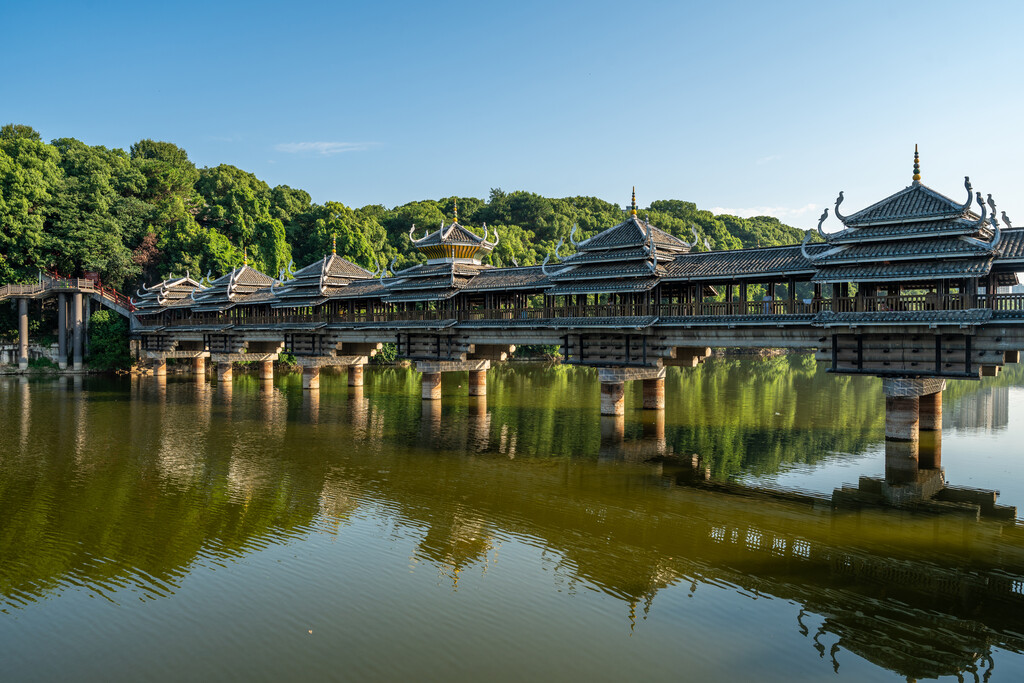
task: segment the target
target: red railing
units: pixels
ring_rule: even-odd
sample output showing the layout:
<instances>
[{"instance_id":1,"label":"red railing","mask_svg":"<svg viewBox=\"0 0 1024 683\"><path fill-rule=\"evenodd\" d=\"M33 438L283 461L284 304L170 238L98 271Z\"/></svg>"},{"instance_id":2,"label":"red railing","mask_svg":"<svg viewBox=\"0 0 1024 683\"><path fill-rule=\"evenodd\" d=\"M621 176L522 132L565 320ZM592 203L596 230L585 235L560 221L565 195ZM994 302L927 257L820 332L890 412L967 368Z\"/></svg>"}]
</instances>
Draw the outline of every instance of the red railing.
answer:
<instances>
[{"instance_id":1,"label":"red railing","mask_svg":"<svg viewBox=\"0 0 1024 683\"><path fill-rule=\"evenodd\" d=\"M130 298L113 288L106 287L97 280L90 278L73 278L62 275L55 271L46 271L43 278L46 289L64 290L99 294L103 298L134 313L135 307Z\"/></svg>"}]
</instances>

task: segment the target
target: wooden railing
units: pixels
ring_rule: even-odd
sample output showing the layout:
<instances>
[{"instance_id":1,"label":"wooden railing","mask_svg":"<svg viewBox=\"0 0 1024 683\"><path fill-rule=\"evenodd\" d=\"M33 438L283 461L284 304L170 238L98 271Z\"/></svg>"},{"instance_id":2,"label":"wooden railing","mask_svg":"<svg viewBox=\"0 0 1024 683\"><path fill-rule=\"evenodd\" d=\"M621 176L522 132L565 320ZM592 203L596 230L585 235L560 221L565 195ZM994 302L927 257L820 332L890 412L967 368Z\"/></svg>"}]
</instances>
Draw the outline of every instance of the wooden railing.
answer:
<instances>
[{"instance_id":1,"label":"wooden railing","mask_svg":"<svg viewBox=\"0 0 1024 683\"><path fill-rule=\"evenodd\" d=\"M99 295L103 298L131 312L136 309L129 298L112 288L106 287L89 278L73 278L64 276L51 272L42 273L39 283L21 284L11 284L0 286L0 299L21 296L34 296L48 291L63 292L78 292Z\"/></svg>"},{"instance_id":2,"label":"wooden railing","mask_svg":"<svg viewBox=\"0 0 1024 683\"><path fill-rule=\"evenodd\" d=\"M987 308L998 311L1024 311L1024 294L976 295L950 294L946 295L863 296L835 299L752 301L713 301L676 304L628 305L603 304L574 306L498 308L462 310L440 309L378 312L290 314L278 313L224 316L220 318L202 317L164 320L157 316L143 316L139 322L144 326L243 325L277 325L323 323L351 323L448 320L465 321L495 320L518 321L581 318L639 317L682 318L703 316L724 317L748 317L797 315L808 316L822 311L855 312L959 310Z\"/></svg>"}]
</instances>

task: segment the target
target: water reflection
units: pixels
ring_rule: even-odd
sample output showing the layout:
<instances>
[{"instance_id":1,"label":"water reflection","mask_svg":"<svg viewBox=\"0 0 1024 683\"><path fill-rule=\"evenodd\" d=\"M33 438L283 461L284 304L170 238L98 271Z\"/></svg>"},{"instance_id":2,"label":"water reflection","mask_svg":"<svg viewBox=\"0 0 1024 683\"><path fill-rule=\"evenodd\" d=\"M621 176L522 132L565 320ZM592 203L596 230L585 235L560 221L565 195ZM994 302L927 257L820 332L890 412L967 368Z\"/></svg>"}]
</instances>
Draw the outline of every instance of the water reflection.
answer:
<instances>
[{"instance_id":1,"label":"water reflection","mask_svg":"<svg viewBox=\"0 0 1024 683\"><path fill-rule=\"evenodd\" d=\"M1024 534L1018 525L924 516L879 505L834 510L830 496L736 484L732 475L814 466L830 456L880 452L879 389L870 383L825 376L796 358L783 363L713 363L697 372L669 374L668 411L629 411L625 417L601 418L594 377L577 368L498 367L491 371L488 396L421 402L416 373L391 369L366 372L365 387L346 387L342 378L325 377L320 391L302 391L300 382L283 377L271 386L245 375L206 391L190 379L88 380L62 393L56 385L0 379L0 417L19 428L0 435L0 453L18 452L23 457L0 459L0 600L10 608L31 610L36 601L76 586L104 595L120 587L154 600L185 588L184 577L218 558L239 556L316 533L342 534L360 515L373 517L392 536L414 537L413 562L431 565L460 594L468 574L478 577L495 568L502 544L536 544L552 562L550 575L519 565L532 591L548 580L592 588L615 599L631 626L650 612L662 593L681 587L693 594L714 586L793 602L803 609L791 628L806 637L807 651L842 664L844 651L908 678L990 670L996 651L1024 652L1018 617L1024 604ZM857 495L880 485L927 488L944 481L940 446L923 440L916 462L884 461L885 477L858 481ZM962 406L976 395L965 389L946 403L947 432L964 427Z\"/></svg>"}]
</instances>

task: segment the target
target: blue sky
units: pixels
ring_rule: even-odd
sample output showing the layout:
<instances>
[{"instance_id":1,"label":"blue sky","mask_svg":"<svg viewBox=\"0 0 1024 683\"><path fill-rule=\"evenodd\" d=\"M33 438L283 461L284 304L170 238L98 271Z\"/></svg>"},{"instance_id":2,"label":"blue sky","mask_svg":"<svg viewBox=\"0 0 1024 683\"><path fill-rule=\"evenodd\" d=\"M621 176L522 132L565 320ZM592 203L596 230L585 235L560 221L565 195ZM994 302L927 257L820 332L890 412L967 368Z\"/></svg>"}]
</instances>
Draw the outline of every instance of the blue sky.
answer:
<instances>
[{"instance_id":1,"label":"blue sky","mask_svg":"<svg viewBox=\"0 0 1024 683\"><path fill-rule=\"evenodd\" d=\"M93 144L126 148L142 137L171 141L185 148L198 165L234 164L275 185L305 188L317 202L336 200L357 207L455 195L486 197L491 187L534 191L547 196L594 195L624 205L634 184L641 205L653 199L684 199L720 212L773 214L798 227L809 227L843 189L847 214L909 184L914 143L921 144L923 182L960 200L964 175L1024 225L1022 112L1024 60L1020 39L1024 2L819 2L436 2L10 3L4 10L0 121L31 124L47 139L68 136Z\"/></svg>"}]
</instances>

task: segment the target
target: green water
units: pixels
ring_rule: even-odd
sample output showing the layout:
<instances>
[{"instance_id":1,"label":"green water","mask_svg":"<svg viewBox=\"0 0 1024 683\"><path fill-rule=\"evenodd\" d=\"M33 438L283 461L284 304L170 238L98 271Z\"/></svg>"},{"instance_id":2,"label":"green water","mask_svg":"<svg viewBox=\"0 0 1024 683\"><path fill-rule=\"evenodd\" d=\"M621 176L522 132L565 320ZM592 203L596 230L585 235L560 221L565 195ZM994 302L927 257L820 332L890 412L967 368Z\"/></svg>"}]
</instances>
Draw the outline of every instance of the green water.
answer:
<instances>
[{"instance_id":1,"label":"green water","mask_svg":"<svg viewBox=\"0 0 1024 683\"><path fill-rule=\"evenodd\" d=\"M0 376L0 680L577 680L900 680L935 677L1016 681L1024 679L1024 540L1020 526L881 510L834 511L828 502L834 488L884 473L884 413L879 379L832 377L802 355L762 360L714 360L697 369L669 369L664 416L639 410L640 386L628 387L624 420L600 417L596 374L586 369L524 365L492 367L485 401L466 397L466 375L446 375L441 406L420 402L419 375L410 369L368 368L363 388L348 388L344 376L323 375L319 393L302 392L299 375L279 376L271 386L241 375L228 385L188 377L34 380ZM945 395L941 457L947 483L1000 491L999 503L1024 507L1024 374L1013 371L981 383L952 383Z\"/></svg>"}]
</instances>

